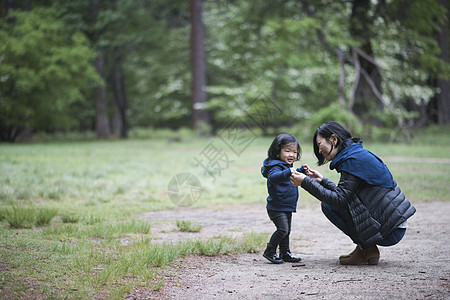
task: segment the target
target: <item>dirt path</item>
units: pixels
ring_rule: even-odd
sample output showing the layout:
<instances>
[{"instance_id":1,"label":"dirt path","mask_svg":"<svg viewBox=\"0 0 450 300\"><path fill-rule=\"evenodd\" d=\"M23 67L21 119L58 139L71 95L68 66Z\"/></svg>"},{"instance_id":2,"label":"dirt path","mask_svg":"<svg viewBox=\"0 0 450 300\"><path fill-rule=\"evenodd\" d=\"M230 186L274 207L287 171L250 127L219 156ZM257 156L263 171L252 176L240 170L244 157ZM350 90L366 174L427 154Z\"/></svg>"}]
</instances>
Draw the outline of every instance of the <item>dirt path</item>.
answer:
<instances>
[{"instance_id":1,"label":"dirt path","mask_svg":"<svg viewBox=\"0 0 450 300\"><path fill-rule=\"evenodd\" d=\"M260 253L214 257L192 256L184 258L165 271L165 285L158 291L154 292L137 287L125 298L130 299L324 299L450 299L450 202L417 203L417 213L409 220L409 228L403 240L395 247L380 247L381 257L378 266L342 266L338 264L338 256L352 251L354 247L349 238L336 229L322 214L318 206L311 209L301 209L294 215L291 239L291 251L302 257L305 265L296 267L291 264L274 265L267 262ZM207 238L216 235L238 235L244 232L273 232L274 227L268 218L263 205L230 210L194 209L181 209L147 213L140 216L152 222L152 233L157 235L154 241L175 241L182 238ZM202 225L201 233L183 233L170 230L176 228L175 220L187 220L194 221Z\"/></svg>"}]
</instances>

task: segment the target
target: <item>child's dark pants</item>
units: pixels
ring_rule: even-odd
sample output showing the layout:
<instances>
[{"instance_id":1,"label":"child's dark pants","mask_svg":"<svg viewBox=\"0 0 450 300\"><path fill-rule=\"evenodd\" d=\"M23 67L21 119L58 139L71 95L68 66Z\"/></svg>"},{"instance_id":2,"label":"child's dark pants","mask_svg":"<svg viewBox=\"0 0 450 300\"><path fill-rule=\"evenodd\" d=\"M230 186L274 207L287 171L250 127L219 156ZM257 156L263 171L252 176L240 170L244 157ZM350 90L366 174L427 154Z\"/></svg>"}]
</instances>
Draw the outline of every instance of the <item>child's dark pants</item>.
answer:
<instances>
[{"instance_id":1,"label":"child's dark pants","mask_svg":"<svg viewBox=\"0 0 450 300\"><path fill-rule=\"evenodd\" d=\"M282 254L288 251L290 251L289 246L289 238L291 230L292 212L285 212L279 211L267 210L269 217L275 225L277 229L272 235L269 242L269 247L273 248L275 253L278 245L279 247L281 255Z\"/></svg>"}]
</instances>

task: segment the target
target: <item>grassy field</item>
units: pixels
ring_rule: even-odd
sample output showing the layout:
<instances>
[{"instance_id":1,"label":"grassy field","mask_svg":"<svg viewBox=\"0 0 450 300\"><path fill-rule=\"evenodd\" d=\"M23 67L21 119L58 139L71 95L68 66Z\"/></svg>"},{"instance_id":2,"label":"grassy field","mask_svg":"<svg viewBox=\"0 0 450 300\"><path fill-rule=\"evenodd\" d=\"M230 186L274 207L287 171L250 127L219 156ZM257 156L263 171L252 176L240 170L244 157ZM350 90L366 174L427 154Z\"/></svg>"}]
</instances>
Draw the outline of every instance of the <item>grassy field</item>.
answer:
<instances>
[{"instance_id":1,"label":"grassy field","mask_svg":"<svg viewBox=\"0 0 450 300\"><path fill-rule=\"evenodd\" d=\"M195 199L194 207L214 206L219 207L257 203L264 209L266 194L265 182L260 173L260 167L272 138L243 139L230 145L230 140L217 138L169 140L161 138L149 140L0 144L0 298L24 298L34 295L38 298L120 298L135 285L142 285L157 289L161 287L162 281L158 276L158 270L179 257L192 254L214 255L227 253L261 251L268 235L249 233L239 240L222 236L206 241L187 240L177 244L155 245L151 243L153 232L148 222L135 216L140 212L176 208L168 195L169 184L176 174L189 173L198 178L201 184L201 197ZM420 134L410 144L392 144L364 143L365 147L374 152L384 160L407 197L413 202L450 201L450 136L444 131ZM316 165L309 141L301 141L303 150L302 164ZM299 207L318 206L319 202L300 189ZM336 182L339 174L323 166L317 169ZM179 222L180 231L187 231L192 226ZM196 231L202 230L194 225Z\"/></svg>"}]
</instances>

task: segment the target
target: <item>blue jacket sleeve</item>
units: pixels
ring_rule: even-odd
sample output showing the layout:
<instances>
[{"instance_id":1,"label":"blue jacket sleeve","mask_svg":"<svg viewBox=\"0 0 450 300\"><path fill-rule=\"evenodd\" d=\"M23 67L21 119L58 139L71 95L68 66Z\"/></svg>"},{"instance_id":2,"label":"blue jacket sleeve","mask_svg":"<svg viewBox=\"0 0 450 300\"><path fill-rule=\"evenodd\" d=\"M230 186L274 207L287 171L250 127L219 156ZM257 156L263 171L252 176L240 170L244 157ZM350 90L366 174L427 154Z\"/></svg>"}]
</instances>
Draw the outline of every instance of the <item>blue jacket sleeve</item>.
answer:
<instances>
[{"instance_id":1,"label":"blue jacket sleeve","mask_svg":"<svg viewBox=\"0 0 450 300\"><path fill-rule=\"evenodd\" d=\"M280 167L276 166L270 169L267 177L270 182L276 184L280 184L278 183L284 182L288 180L291 174L291 170L289 169L284 170Z\"/></svg>"},{"instance_id":2,"label":"blue jacket sleeve","mask_svg":"<svg viewBox=\"0 0 450 300\"><path fill-rule=\"evenodd\" d=\"M296 171L304 174L305 173L305 169L303 165L301 167L296 169Z\"/></svg>"}]
</instances>

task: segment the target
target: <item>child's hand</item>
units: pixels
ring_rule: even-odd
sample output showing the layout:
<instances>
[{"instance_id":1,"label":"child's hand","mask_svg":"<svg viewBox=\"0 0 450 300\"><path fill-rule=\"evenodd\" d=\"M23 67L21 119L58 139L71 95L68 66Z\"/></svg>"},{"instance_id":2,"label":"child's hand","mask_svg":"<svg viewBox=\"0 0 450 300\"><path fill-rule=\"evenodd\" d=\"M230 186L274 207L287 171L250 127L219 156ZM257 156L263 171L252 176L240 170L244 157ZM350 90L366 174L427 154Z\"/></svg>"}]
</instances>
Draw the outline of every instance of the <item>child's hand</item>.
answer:
<instances>
[{"instance_id":1,"label":"child's hand","mask_svg":"<svg viewBox=\"0 0 450 300\"><path fill-rule=\"evenodd\" d=\"M313 170L306 164L304 165L303 166L305 175L310 176L313 174Z\"/></svg>"},{"instance_id":2,"label":"child's hand","mask_svg":"<svg viewBox=\"0 0 450 300\"><path fill-rule=\"evenodd\" d=\"M294 174L299 174L293 166L291 169L291 175Z\"/></svg>"}]
</instances>

